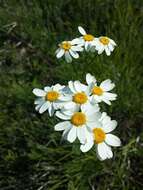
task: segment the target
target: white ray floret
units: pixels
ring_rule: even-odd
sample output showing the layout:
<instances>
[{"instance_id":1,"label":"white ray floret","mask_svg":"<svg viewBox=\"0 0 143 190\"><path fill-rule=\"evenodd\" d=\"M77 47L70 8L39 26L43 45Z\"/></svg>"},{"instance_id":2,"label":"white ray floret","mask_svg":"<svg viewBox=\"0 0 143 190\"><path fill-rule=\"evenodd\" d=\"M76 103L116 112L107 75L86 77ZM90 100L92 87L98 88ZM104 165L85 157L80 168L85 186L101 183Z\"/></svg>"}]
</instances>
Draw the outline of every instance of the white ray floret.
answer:
<instances>
[{"instance_id":1,"label":"white ray floret","mask_svg":"<svg viewBox=\"0 0 143 190\"><path fill-rule=\"evenodd\" d=\"M44 112L47 110L48 110L50 116L52 116L54 113L54 111L62 107L63 107L67 100L68 102L69 98L70 97L68 97L64 95L63 96L62 89L66 86L59 85L61 84L57 84L55 85L50 87L48 86L44 88L44 90L39 89L37 88L33 89L33 93L38 97L35 101L34 104L37 106L35 107L36 111L37 111L42 114Z\"/></svg>"},{"instance_id":2,"label":"white ray floret","mask_svg":"<svg viewBox=\"0 0 143 190\"><path fill-rule=\"evenodd\" d=\"M56 131L64 131L63 133L63 137L67 139L68 141L72 143L73 142L78 138L81 143L85 143L87 138L88 138L87 135L89 134L88 130L95 125L99 126L98 125L98 121L101 116L101 113L99 112L94 112L93 109L89 110L84 108L82 108L80 112L74 112L66 110L57 111L56 114L57 117L65 121L63 122L61 122L56 125L55 128Z\"/></svg>"},{"instance_id":3,"label":"white ray floret","mask_svg":"<svg viewBox=\"0 0 143 190\"><path fill-rule=\"evenodd\" d=\"M90 91L88 86L83 84L79 81L69 81L68 86L66 89L67 96L71 97L69 98L71 99L67 102L68 103L64 105L64 108L67 110L72 110L79 111L81 107L82 108L89 109L94 109L94 111L99 111L99 107L98 104L96 104L92 105L90 102Z\"/></svg>"},{"instance_id":4,"label":"white ray floret","mask_svg":"<svg viewBox=\"0 0 143 190\"><path fill-rule=\"evenodd\" d=\"M98 52L98 54L102 54L104 50L106 52L107 56L110 56L114 49L117 44L116 45L115 41L105 36L103 36L99 37L96 41L96 47L95 48Z\"/></svg>"},{"instance_id":5,"label":"white ray floret","mask_svg":"<svg viewBox=\"0 0 143 190\"><path fill-rule=\"evenodd\" d=\"M62 57L63 55L65 58L65 59L68 63L72 62L72 57L76 59L80 57L79 56L78 52L84 51L83 50L83 48L81 44L76 44L78 43L78 39L75 39L71 41L63 41L63 42L59 44L59 48L56 51L56 56L58 59Z\"/></svg>"},{"instance_id":6,"label":"white ray floret","mask_svg":"<svg viewBox=\"0 0 143 190\"><path fill-rule=\"evenodd\" d=\"M116 136L109 133L112 131L116 128L117 124L118 123L114 120L110 120L112 119L104 113L102 113L102 115L100 119L99 120L100 124L90 127L92 128L92 132L87 131L90 133L87 136L88 138L86 142L86 143L81 145L80 148L82 152L86 152L90 150L94 145L96 146L96 150L98 158L101 160L109 159L113 157L113 153L110 146L117 147L121 145L121 143L120 139Z\"/></svg>"},{"instance_id":7,"label":"white ray floret","mask_svg":"<svg viewBox=\"0 0 143 190\"><path fill-rule=\"evenodd\" d=\"M79 25L78 29L81 35L82 33L82 35L79 39L78 37L79 41L79 44L82 44L84 47L86 51L88 51L92 49L92 47L96 46L97 42L97 38L96 38L92 35L91 34L87 34L85 30L80 26Z\"/></svg>"},{"instance_id":8,"label":"white ray floret","mask_svg":"<svg viewBox=\"0 0 143 190\"><path fill-rule=\"evenodd\" d=\"M90 99L93 104L96 103L102 102L102 101L109 105L111 105L111 101L112 101L116 100L117 96L117 94L109 92L110 91L115 87L115 85L110 79L104 80L98 87L97 84L95 77L88 73L86 76L86 81L88 85L91 92L91 99Z\"/></svg>"}]
</instances>

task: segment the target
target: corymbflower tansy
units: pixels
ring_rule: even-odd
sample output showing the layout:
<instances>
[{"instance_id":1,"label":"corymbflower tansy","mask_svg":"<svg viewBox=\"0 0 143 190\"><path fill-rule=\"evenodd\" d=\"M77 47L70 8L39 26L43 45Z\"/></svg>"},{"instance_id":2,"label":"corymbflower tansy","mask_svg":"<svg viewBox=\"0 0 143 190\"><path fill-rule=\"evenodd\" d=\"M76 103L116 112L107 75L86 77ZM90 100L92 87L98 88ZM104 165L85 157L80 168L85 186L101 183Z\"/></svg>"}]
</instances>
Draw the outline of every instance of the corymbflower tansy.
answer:
<instances>
[{"instance_id":1,"label":"corymbflower tansy","mask_svg":"<svg viewBox=\"0 0 143 190\"><path fill-rule=\"evenodd\" d=\"M74 111L80 110L80 108L86 109L87 107L91 106L93 107L94 105L94 109L97 111L99 111L99 108L97 104L93 105L90 102L90 92L87 85L80 83L82 82L76 81L69 81L68 85L67 89L68 87L68 95L71 96L71 100L66 104L65 104L64 108L67 110L71 109L72 110L76 110Z\"/></svg>"},{"instance_id":2,"label":"corymbflower tansy","mask_svg":"<svg viewBox=\"0 0 143 190\"><path fill-rule=\"evenodd\" d=\"M50 116L52 116L53 115L55 110L59 109L59 107L64 106L65 103L66 105L66 101L69 101L69 98L67 96L63 95L62 90L65 86L59 85L61 84L57 84L55 85L50 87L48 86L44 88L44 90L39 89L37 88L33 89L33 93L38 97L35 101L34 104L37 106L35 107L36 111L37 111L42 114L44 112L47 110L48 110Z\"/></svg>"},{"instance_id":3,"label":"corymbflower tansy","mask_svg":"<svg viewBox=\"0 0 143 190\"><path fill-rule=\"evenodd\" d=\"M63 56L65 56L65 60L69 63L70 62L72 62L72 57L76 59L80 57L79 56L78 52L84 51L83 50L82 45L78 44L80 45L77 44L77 40L75 39L71 41L64 41L59 44L59 47L56 52L56 56L58 59L62 57Z\"/></svg>"},{"instance_id":4,"label":"corymbflower tansy","mask_svg":"<svg viewBox=\"0 0 143 190\"><path fill-rule=\"evenodd\" d=\"M103 101L104 102L109 105L111 105L111 101L112 101L116 100L117 96L117 94L109 92L115 87L115 84L109 79L105 80L98 86L97 87L97 82L95 78L95 77L88 73L86 76L86 81L88 85L88 86L91 90L91 97L92 103L99 103Z\"/></svg>"},{"instance_id":5,"label":"corymbflower tansy","mask_svg":"<svg viewBox=\"0 0 143 190\"><path fill-rule=\"evenodd\" d=\"M84 47L86 51L92 50L90 49L95 46L96 46L96 39L93 35L89 34L87 34L85 30L84 31L84 27L83 29L80 25L78 28L78 29L81 35L82 33L82 35L79 39L79 44L82 44Z\"/></svg>"},{"instance_id":6,"label":"corymbflower tansy","mask_svg":"<svg viewBox=\"0 0 143 190\"><path fill-rule=\"evenodd\" d=\"M105 36L102 36L96 39L96 45L95 49L97 50L98 54L102 54L103 52L104 51L105 51L107 56L110 56L114 49L116 45L115 41Z\"/></svg>"},{"instance_id":7,"label":"corymbflower tansy","mask_svg":"<svg viewBox=\"0 0 143 190\"><path fill-rule=\"evenodd\" d=\"M62 131L63 129L63 135L66 134L66 139L70 142L72 143L73 142L78 138L81 143L86 142L87 137L89 128L93 125L93 122L97 123L96 122L100 116L101 115L100 112L96 112L96 110L92 109L90 110L81 108L81 111L76 112L74 111L64 110L58 111L56 112L56 116L63 120L66 120L63 122L59 123L55 126L55 130L58 131Z\"/></svg>"},{"instance_id":8,"label":"corymbflower tansy","mask_svg":"<svg viewBox=\"0 0 143 190\"><path fill-rule=\"evenodd\" d=\"M116 86L110 79L105 80L99 84L94 76L87 72L86 77L86 85L77 80L75 81L69 81L67 86L63 86L58 84L51 86L46 86L43 90L36 88L32 91L37 97L34 103L36 104L35 109L41 113L48 111L50 116L51 116L55 113L56 116L63 121L58 123L54 126L55 131L63 131L62 137L71 143L72 143L77 139L80 143L80 149L82 152L86 152L90 150L94 145L98 158L102 160L108 159L113 157L113 153L111 147L117 147L121 145L121 142L119 138L111 133L117 126L117 121L111 119L105 112L101 113L100 110L99 103L103 101L109 105L111 105L111 101L116 100L117 94L109 92ZM60 44L60 48L65 52L70 52L72 45L70 41L65 41ZM93 41L93 36L85 33L82 38L87 42ZM107 37L103 37L98 40L104 45L108 45L110 42ZM83 28L79 29L83 32Z\"/></svg>"},{"instance_id":9,"label":"corymbflower tansy","mask_svg":"<svg viewBox=\"0 0 143 190\"><path fill-rule=\"evenodd\" d=\"M82 144L80 148L82 152L86 152L89 151L95 144L96 148L97 154L100 160L103 160L108 159L113 157L113 153L110 146L114 146L117 147L121 145L121 143L120 139L116 136L109 133L112 131L116 128L117 124L118 123L114 120L110 120L112 119L105 113L102 113L102 114L99 120L98 126L97 127L97 122L95 126L93 124L91 128L92 129L87 136L88 137L86 142Z\"/></svg>"}]
</instances>

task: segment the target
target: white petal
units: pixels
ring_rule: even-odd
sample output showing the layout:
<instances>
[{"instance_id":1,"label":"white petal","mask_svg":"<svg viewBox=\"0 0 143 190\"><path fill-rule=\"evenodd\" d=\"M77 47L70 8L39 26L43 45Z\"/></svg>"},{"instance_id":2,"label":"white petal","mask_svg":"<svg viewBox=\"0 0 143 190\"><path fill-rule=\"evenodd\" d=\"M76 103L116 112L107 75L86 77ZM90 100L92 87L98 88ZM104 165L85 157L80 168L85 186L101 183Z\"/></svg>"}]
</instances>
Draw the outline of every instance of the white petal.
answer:
<instances>
[{"instance_id":1,"label":"white petal","mask_svg":"<svg viewBox=\"0 0 143 190\"><path fill-rule=\"evenodd\" d=\"M71 117L68 115L66 115L59 111L57 111L56 114L57 117L64 120L69 120Z\"/></svg>"},{"instance_id":2,"label":"white petal","mask_svg":"<svg viewBox=\"0 0 143 190\"><path fill-rule=\"evenodd\" d=\"M116 147L121 146L121 142L119 138L116 136L112 134L106 134L106 138L105 141L108 145L115 146Z\"/></svg>"},{"instance_id":3,"label":"white petal","mask_svg":"<svg viewBox=\"0 0 143 190\"><path fill-rule=\"evenodd\" d=\"M67 109L71 110L72 108L73 110L76 105L75 103L71 101L72 102L67 102L69 103L65 104L64 108Z\"/></svg>"},{"instance_id":4,"label":"white petal","mask_svg":"<svg viewBox=\"0 0 143 190\"><path fill-rule=\"evenodd\" d=\"M42 98L37 98L34 102L34 104L42 104L46 101Z\"/></svg>"},{"instance_id":5,"label":"white petal","mask_svg":"<svg viewBox=\"0 0 143 190\"><path fill-rule=\"evenodd\" d=\"M73 58L74 57L75 59L79 58L79 54L77 52L70 50L69 51Z\"/></svg>"},{"instance_id":6,"label":"white petal","mask_svg":"<svg viewBox=\"0 0 143 190\"><path fill-rule=\"evenodd\" d=\"M99 40L99 38L97 38L96 41L96 43L94 41L93 44L95 43L96 44L95 49L98 51L99 50L103 47L105 47L103 45Z\"/></svg>"},{"instance_id":7,"label":"white petal","mask_svg":"<svg viewBox=\"0 0 143 190\"><path fill-rule=\"evenodd\" d=\"M64 105L66 102L65 102L55 101L57 102L53 102L53 106L54 110L63 109Z\"/></svg>"},{"instance_id":8,"label":"white petal","mask_svg":"<svg viewBox=\"0 0 143 190\"><path fill-rule=\"evenodd\" d=\"M41 97L46 96L46 92L43 90L36 88L34 90L33 88L33 93L37 96Z\"/></svg>"},{"instance_id":9,"label":"white petal","mask_svg":"<svg viewBox=\"0 0 143 190\"><path fill-rule=\"evenodd\" d=\"M57 84L53 86L53 90L56 91L62 90L65 86L58 84Z\"/></svg>"},{"instance_id":10,"label":"white petal","mask_svg":"<svg viewBox=\"0 0 143 190\"><path fill-rule=\"evenodd\" d=\"M82 127L77 127L77 136L80 142L80 143L84 143L86 139L85 130L85 126L80 126Z\"/></svg>"},{"instance_id":11,"label":"white petal","mask_svg":"<svg viewBox=\"0 0 143 190\"><path fill-rule=\"evenodd\" d=\"M117 45L114 40L110 39L110 43L115 46Z\"/></svg>"},{"instance_id":12,"label":"white petal","mask_svg":"<svg viewBox=\"0 0 143 190\"><path fill-rule=\"evenodd\" d=\"M76 90L74 86L74 82L73 81L69 81L68 84L68 85L70 89L73 93L76 93Z\"/></svg>"},{"instance_id":13,"label":"white petal","mask_svg":"<svg viewBox=\"0 0 143 190\"><path fill-rule=\"evenodd\" d=\"M108 79L104 81L100 84L100 86L104 91L108 91L112 90L115 86L115 84L110 81L112 80Z\"/></svg>"},{"instance_id":14,"label":"white petal","mask_svg":"<svg viewBox=\"0 0 143 190\"><path fill-rule=\"evenodd\" d=\"M102 95L101 98L102 101L109 105L111 105L111 103L108 99L108 98Z\"/></svg>"},{"instance_id":15,"label":"white petal","mask_svg":"<svg viewBox=\"0 0 143 190\"><path fill-rule=\"evenodd\" d=\"M106 124L106 120L108 121L107 119L108 119L108 117L110 118L109 116L107 116L107 113L106 112L102 112L101 118L100 118L100 121L103 121L103 124L104 124L104 119ZM110 120L112 120L110 119Z\"/></svg>"},{"instance_id":16,"label":"white petal","mask_svg":"<svg viewBox=\"0 0 143 190\"><path fill-rule=\"evenodd\" d=\"M117 94L114 93L104 92L103 96L107 99L112 100L116 100Z\"/></svg>"},{"instance_id":17,"label":"white petal","mask_svg":"<svg viewBox=\"0 0 143 190\"><path fill-rule=\"evenodd\" d=\"M76 38L71 41L71 45L81 44L79 43L81 42L80 38ZM72 47L73 47L73 46L72 45ZM76 47L76 46L75 45L75 47Z\"/></svg>"},{"instance_id":18,"label":"white petal","mask_svg":"<svg viewBox=\"0 0 143 190\"><path fill-rule=\"evenodd\" d=\"M64 130L71 125L69 121L64 121L66 122L61 122L55 125L55 128L54 126L55 131L60 131Z\"/></svg>"},{"instance_id":19,"label":"white petal","mask_svg":"<svg viewBox=\"0 0 143 190\"><path fill-rule=\"evenodd\" d=\"M114 50L114 46L110 43L108 45L109 50L112 52Z\"/></svg>"},{"instance_id":20,"label":"white petal","mask_svg":"<svg viewBox=\"0 0 143 190\"><path fill-rule=\"evenodd\" d=\"M65 51L65 50L61 48L57 54L56 57L59 58L60 58L64 55Z\"/></svg>"},{"instance_id":21,"label":"white petal","mask_svg":"<svg viewBox=\"0 0 143 190\"><path fill-rule=\"evenodd\" d=\"M94 40L92 42L92 46L98 46L99 44L99 39L98 38L94 38Z\"/></svg>"},{"instance_id":22,"label":"white petal","mask_svg":"<svg viewBox=\"0 0 143 190\"><path fill-rule=\"evenodd\" d=\"M109 55L110 57L111 53L109 49L108 46L105 46L105 51L108 57Z\"/></svg>"},{"instance_id":23,"label":"white petal","mask_svg":"<svg viewBox=\"0 0 143 190\"><path fill-rule=\"evenodd\" d=\"M53 105L52 103L49 107L48 112L49 112L49 116L52 117L56 109L55 110Z\"/></svg>"},{"instance_id":24,"label":"white petal","mask_svg":"<svg viewBox=\"0 0 143 190\"><path fill-rule=\"evenodd\" d=\"M55 52L56 55L61 49L62 48L58 48Z\"/></svg>"},{"instance_id":25,"label":"white petal","mask_svg":"<svg viewBox=\"0 0 143 190\"><path fill-rule=\"evenodd\" d=\"M88 85L92 83L96 83L96 78L92 75L89 73L87 73L86 76L86 81Z\"/></svg>"},{"instance_id":26,"label":"white petal","mask_svg":"<svg viewBox=\"0 0 143 190\"><path fill-rule=\"evenodd\" d=\"M83 144L80 146L80 150L83 152L86 152L90 150L94 144L94 141L90 141L90 142L85 143L87 144Z\"/></svg>"},{"instance_id":27,"label":"white petal","mask_svg":"<svg viewBox=\"0 0 143 190\"><path fill-rule=\"evenodd\" d=\"M74 86L77 92L85 92L87 90L87 86L81 83L79 82L81 81L75 81L74 84Z\"/></svg>"},{"instance_id":28,"label":"white petal","mask_svg":"<svg viewBox=\"0 0 143 190\"><path fill-rule=\"evenodd\" d=\"M80 46L73 46L72 45L71 50L75 51L79 51L79 52L83 51L83 48Z\"/></svg>"},{"instance_id":29,"label":"white petal","mask_svg":"<svg viewBox=\"0 0 143 190\"><path fill-rule=\"evenodd\" d=\"M81 83L78 81L74 81L74 86L76 91L78 92L82 92L82 90Z\"/></svg>"},{"instance_id":30,"label":"white petal","mask_svg":"<svg viewBox=\"0 0 143 190\"><path fill-rule=\"evenodd\" d=\"M66 139L67 141L67 136L70 129L71 129L72 125L68 126L67 127L63 132L62 137L62 139Z\"/></svg>"},{"instance_id":31,"label":"white petal","mask_svg":"<svg viewBox=\"0 0 143 190\"><path fill-rule=\"evenodd\" d=\"M35 110L38 111L39 111L39 110L41 106L41 104L37 105L36 104Z\"/></svg>"},{"instance_id":32,"label":"white petal","mask_svg":"<svg viewBox=\"0 0 143 190\"><path fill-rule=\"evenodd\" d=\"M73 126L70 130L67 136L67 140L72 143L73 142L74 142L77 136L77 131L76 127Z\"/></svg>"},{"instance_id":33,"label":"white petal","mask_svg":"<svg viewBox=\"0 0 143 190\"><path fill-rule=\"evenodd\" d=\"M78 26L78 28L79 32L83 35L86 35L86 31L80 26Z\"/></svg>"},{"instance_id":34,"label":"white petal","mask_svg":"<svg viewBox=\"0 0 143 190\"><path fill-rule=\"evenodd\" d=\"M97 50L98 52L98 54L102 54L105 48L104 45L100 45Z\"/></svg>"},{"instance_id":35,"label":"white petal","mask_svg":"<svg viewBox=\"0 0 143 190\"><path fill-rule=\"evenodd\" d=\"M103 126L102 128L104 129L105 133L108 133L112 131L116 128L117 124L117 121L113 120L111 121L110 121L104 125Z\"/></svg>"},{"instance_id":36,"label":"white petal","mask_svg":"<svg viewBox=\"0 0 143 190\"><path fill-rule=\"evenodd\" d=\"M65 59L68 63L72 62L72 59L68 51L66 51L65 54Z\"/></svg>"},{"instance_id":37,"label":"white petal","mask_svg":"<svg viewBox=\"0 0 143 190\"><path fill-rule=\"evenodd\" d=\"M80 109L82 109L82 113L83 111L87 116L88 117L92 118L91 117L94 115L94 117L96 116L94 114L97 114L97 112L99 109L99 107L97 103L96 106L93 105L89 103L88 103L84 105L87 105L85 106L84 106Z\"/></svg>"},{"instance_id":38,"label":"white petal","mask_svg":"<svg viewBox=\"0 0 143 190\"><path fill-rule=\"evenodd\" d=\"M70 116L70 119L74 113L71 109L69 109L65 110L67 109L61 109L61 113L63 113L65 115Z\"/></svg>"},{"instance_id":39,"label":"white petal","mask_svg":"<svg viewBox=\"0 0 143 190\"><path fill-rule=\"evenodd\" d=\"M85 43L85 50L88 51L89 51L90 47L89 42L87 40Z\"/></svg>"},{"instance_id":40,"label":"white petal","mask_svg":"<svg viewBox=\"0 0 143 190\"><path fill-rule=\"evenodd\" d=\"M97 146L97 153L99 157L99 159L103 160L112 158L113 156L113 154L111 148L103 142L104 143L99 143Z\"/></svg>"},{"instance_id":41,"label":"white petal","mask_svg":"<svg viewBox=\"0 0 143 190\"><path fill-rule=\"evenodd\" d=\"M62 90L63 94L66 96L73 94L72 93L69 87L70 86L65 86Z\"/></svg>"},{"instance_id":42,"label":"white petal","mask_svg":"<svg viewBox=\"0 0 143 190\"><path fill-rule=\"evenodd\" d=\"M44 86L44 91L48 92L52 90L52 88L47 86L45 88Z\"/></svg>"},{"instance_id":43,"label":"white petal","mask_svg":"<svg viewBox=\"0 0 143 190\"><path fill-rule=\"evenodd\" d=\"M64 95L66 96L62 95L58 98L58 100L66 102L67 101L71 101L72 100L72 96L68 95L70 96Z\"/></svg>"},{"instance_id":44,"label":"white petal","mask_svg":"<svg viewBox=\"0 0 143 190\"><path fill-rule=\"evenodd\" d=\"M98 103L102 101L102 95L100 96L96 95L92 95L91 98L92 98L91 101L93 104L96 103Z\"/></svg>"},{"instance_id":45,"label":"white petal","mask_svg":"<svg viewBox=\"0 0 143 190\"><path fill-rule=\"evenodd\" d=\"M41 107L39 110L39 114L40 112L41 114L47 110L49 108L50 104L49 102L45 102Z\"/></svg>"}]
</instances>

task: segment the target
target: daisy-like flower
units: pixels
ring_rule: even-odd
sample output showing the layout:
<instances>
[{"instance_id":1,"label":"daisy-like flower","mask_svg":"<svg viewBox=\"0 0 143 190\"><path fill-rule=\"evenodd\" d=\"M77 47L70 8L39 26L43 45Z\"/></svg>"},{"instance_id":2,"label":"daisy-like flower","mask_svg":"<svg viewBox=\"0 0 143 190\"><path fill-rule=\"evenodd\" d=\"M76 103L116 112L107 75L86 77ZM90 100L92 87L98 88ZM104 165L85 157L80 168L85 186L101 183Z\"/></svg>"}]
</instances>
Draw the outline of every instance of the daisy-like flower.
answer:
<instances>
[{"instance_id":1,"label":"daisy-like flower","mask_svg":"<svg viewBox=\"0 0 143 190\"><path fill-rule=\"evenodd\" d=\"M82 108L81 111L77 112L74 112L66 110L57 111L56 114L57 117L63 120L66 120L63 122L61 122L56 125L55 128L56 131L64 131L63 134L64 139L66 137L67 140L72 143L73 142L78 138L81 143L85 143L87 138L88 133L89 134L88 130L92 127L96 125L95 124L101 116L101 114L100 112L96 112L92 109L88 109Z\"/></svg>"},{"instance_id":2,"label":"daisy-like flower","mask_svg":"<svg viewBox=\"0 0 143 190\"><path fill-rule=\"evenodd\" d=\"M96 46L96 39L93 35L89 34L87 34L85 30L80 26L78 28L79 31L82 35L83 36L79 38L79 44L82 44L84 47L86 51L88 51L94 46Z\"/></svg>"},{"instance_id":3,"label":"daisy-like flower","mask_svg":"<svg viewBox=\"0 0 143 190\"><path fill-rule=\"evenodd\" d=\"M87 75L86 73L86 81L89 86L89 87L91 91L91 102L94 103L98 103L103 101L104 102L109 105L111 105L111 101L116 100L117 94L109 92L110 91L115 87L115 84L109 79L106 80L102 82L101 83L98 87L97 84L95 77L88 73Z\"/></svg>"},{"instance_id":4,"label":"daisy-like flower","mask_svg":"<svg viewBox=\"0 0 143 190\"><path fill-rule=\"evenodd\" d=\"M62 57L63 56L65 56L65 60L69 63L72 62L72 57L76 59L79 58L79 54L76 52L80 52L83 51L82 45L78 44L78 39L75 39L71 41L63 41L63 42L59 44L59 47L56 51L56 56L58 59Z\"/></svg>"},{"instance_id":5,"label":"daisy-like flower","mask_svg":"<svg viewBox=\"0 0 143 190\"><path fill-rule=\"evenodd\" d=\"M88 86L81 83L79 82L81 81L69 81L68 86L68 92L66 88L67 94L70 98L70 99L64 106L65 109L67 110L71 109L69 110L79 111L81 107L82 108L87 108L92 109L90 108L94 105L91 105L90 100L90 95L89 97L90 93L89 88ZM93 111L99 111L99 107L98 104L95 104L93 109L95 110Z\"/></svg>"},{"instance_id":6,"label":"daisy-like flower","mask_svg":"<svg viewBox=\"0 0 143 190\"><path fill-rule=\"evenodd\" d=\"M105 50L105 51L108 57L109 56L110 56L112 51L113 51L116 45L117 45L114 40L111 39L105 36L102 36L98 38L96 42L96 47L95 48L98 52L98 54L102 54L104 50Z\"/></svg>"},{"instance_id":7,"label":"daisy-like flower","mask_svg":"<svg viewBox=\"0 0 143 190\"><path fill-rule=\"evenodd\" d=\"M101 160L109 159L113 157L113 153L110 146L117 147L121 145L121 143L120 139L116 136L109 133L112 131L116 128L117 124L118 123L114 120L110 120L112 119L104 113L103 113L100 119L99 118L99 123L98 123L91 127L92 131L87 135L88 139L87 139L86 143L81 145L80 148L82 152L86 152L90 150L93 146L94 144L96 147L96 151L99 158Z\"/></svg>"},{"instance_id":8,"label":"daisy-like flower","mask_svg":"<svg viewBox=\"0 0 143 190\"><path fill-rule=\"evenodd\" d=\"M43 89L45 90L42 90L37 88L33 89L33 93L38 97L35 101L34 103L36 106L35 108L37 112L38 110L40 114L41 112L41 114L47 110L48 110L50 116L52 116L54 113L54 111L60 108L65 104L68 99L69 101L69 98L67 96L63 95L62 90L65 86L61 86L60 84L56 84L56 85L50 87L48 86Z\"/></svg>"}]
</instances>

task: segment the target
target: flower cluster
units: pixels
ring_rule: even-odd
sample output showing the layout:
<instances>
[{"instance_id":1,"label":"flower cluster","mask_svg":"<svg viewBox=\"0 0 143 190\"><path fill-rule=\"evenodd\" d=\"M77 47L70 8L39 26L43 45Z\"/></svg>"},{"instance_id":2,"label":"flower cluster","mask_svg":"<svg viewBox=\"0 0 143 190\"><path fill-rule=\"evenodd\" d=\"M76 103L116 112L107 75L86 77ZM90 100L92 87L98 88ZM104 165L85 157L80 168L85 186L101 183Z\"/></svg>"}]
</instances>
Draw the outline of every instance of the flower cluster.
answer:
<instances>
[{"instance_id":1,"label":"flower cluster","mask_svg":"<svg viewBox=\"0 0 143 190\"><path fill-rule=\"evenodd\" d=\"M111 101L116 100L117 94L109 92L116 86L110 79L105 80L99 85L97 82L95 77L88 73L86 76L86 84L83 84L79 81L69 81L67 86L63 86L59 84L50 87L48 86L42 90L37 88L33 89L33 93L38 97L35 101L35 109L40 113L48 111L50 116L55 115L62 120L62 121L54 126L55 131L63 131L62 137L71 143L78 139L80 143L80 149L82 152L86 152L90 150L94 145L96 148L97 155L100 160L103 160L114 157L110 146L116 147L121 145L120 139L116 136L110 133L115 129L117 125L116 121L111 119L105 112L101 113L99 103L103 102L111 106Z\"/></svg>"},{"instance_id":2,"label":"flower cluster","mask_svg":"<svg viewBox=\"0 0 143 190\"><path fill-rule=\"evenodd\" d=\"M68 62L72 62L72 57L76 59L79 58L79 52L86 51L93 51L91 52L97 51L98 54L102 54L105 51L108 57L109 56L110 56L112 51L113 51L116 45L116 43L111 39L105 36L97 37L99 38L92 36L94 35L88 34L87 34L85 30L80 26L79 25L78 29L80 33L82 36L78 38L76 38L71 41L64 41L59 44L59 47L56 52L56 56L58 59L64 56L65 56L65 60Z\"/></svg>"}]
</instances>

